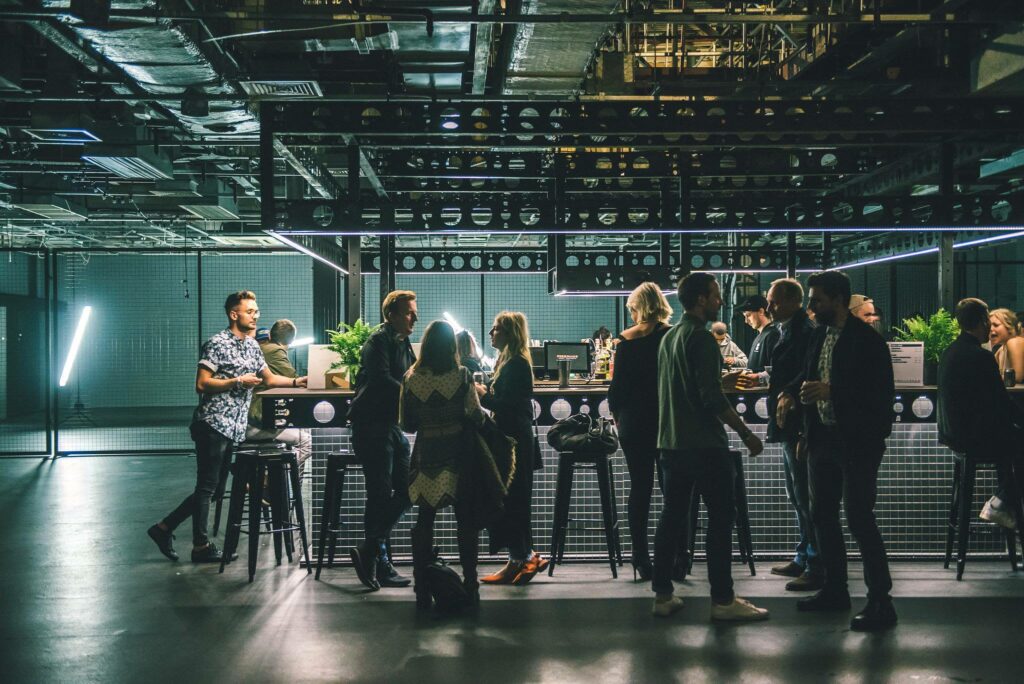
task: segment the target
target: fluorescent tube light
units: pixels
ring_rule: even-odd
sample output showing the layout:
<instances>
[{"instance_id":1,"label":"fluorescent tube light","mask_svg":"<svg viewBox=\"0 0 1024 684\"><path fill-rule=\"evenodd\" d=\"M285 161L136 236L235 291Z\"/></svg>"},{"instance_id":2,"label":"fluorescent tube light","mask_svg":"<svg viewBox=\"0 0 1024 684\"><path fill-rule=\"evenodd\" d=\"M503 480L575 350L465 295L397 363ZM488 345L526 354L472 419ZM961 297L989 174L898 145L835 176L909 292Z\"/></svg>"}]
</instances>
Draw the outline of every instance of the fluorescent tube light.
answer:
<instances>
[{"instance_id":1,"label":"fluorescent tube light","mask_svg":"<svg viewBox=\"0 0 1024 684\"><path fill-rule=\"evenodd\" d=\"M80 316L62 372L59 381L59 386L62 387L66 385L75 362L92 310L92 306L85 306Z\"/></svg>"},{"instance_id":2,"label":"fluorescent tube light","mask_svg":"<svg viewBox=\"0 0 1024 684\"><path fill-rule=\"evenodd\" d=\"M303 337L295 340L290 344L290 348L295 348L299 347L306 346L314 342L314 337Z\"/></svg>"},{"instance_id":3,"label":"fluorescent tube light","mask_svg":"<svg viewBox=\"0 0 1024 684\"><path fill-rule=\"evenodd\" d=\"M274 231L266 230L265 233L275 238L281 243L313 258L337 270L343 274L347 275L350 273L340 266L320 255L308 248Z\"/></svg>"},{"instance_id":4,"label":"fluorescent tube light","mask_svg":"<svg viewBox=\"0 0 1024 684\"><path fill-rule=\"evenodd\" d=\"M465 329L460 325L458 323L451 314L447 312L443 312L442 316L453 328L456 334Z\"/></svg>"}]
</instances>

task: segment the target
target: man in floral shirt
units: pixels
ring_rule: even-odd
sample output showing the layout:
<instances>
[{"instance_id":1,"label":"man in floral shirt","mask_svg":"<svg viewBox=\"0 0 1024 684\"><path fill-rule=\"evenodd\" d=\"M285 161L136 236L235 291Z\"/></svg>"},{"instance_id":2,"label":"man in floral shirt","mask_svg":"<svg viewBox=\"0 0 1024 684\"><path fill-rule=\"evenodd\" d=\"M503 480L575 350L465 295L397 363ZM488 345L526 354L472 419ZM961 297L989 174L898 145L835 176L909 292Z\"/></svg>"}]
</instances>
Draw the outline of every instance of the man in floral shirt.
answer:
<instances>
[{"instance_id":1,"label":"man in floral shirt","mask_svg":"<svg viewBox=\"0 0 1024 684\"><path fill-rule=\"evenodd\" d=\"M191 558L194 563L221 562L222 553L207 537L207 521L211 499L220 482L226 475L234 445L244 441L249 407L254 388L262 382L269 387L306 387L306 377L292 378L276 375L268 367L258 344L253 337L259 316L255 295L252 291L240 291L229 295L225 303L225 311L229 320L228 328L213 336L204 344L198 365L195 388L200 397L200 402L194 413L190 431L196 447L197 475L195 490L173 511L161 521L149 528L148 533L163 554L171 560L179 559L172 545L174 528L191 516L193 523L193 545Z\"/></svg>"}]
</instances>

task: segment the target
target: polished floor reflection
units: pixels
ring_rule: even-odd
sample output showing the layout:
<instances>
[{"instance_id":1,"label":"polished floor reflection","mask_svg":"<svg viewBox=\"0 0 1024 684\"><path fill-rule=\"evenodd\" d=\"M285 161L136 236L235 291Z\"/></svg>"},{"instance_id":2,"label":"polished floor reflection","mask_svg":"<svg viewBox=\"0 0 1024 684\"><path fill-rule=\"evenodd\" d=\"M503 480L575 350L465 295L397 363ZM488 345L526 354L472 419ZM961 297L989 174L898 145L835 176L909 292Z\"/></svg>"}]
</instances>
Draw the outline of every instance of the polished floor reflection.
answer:
<instances>
[{"instance_id":1,"label":"polished floor reflection","mask_svg":"<svg viewBox=\"0 0 1024 684\"><path fill-rule=\"evenodd\" d=\"M320 583L296 567L274 567L270 548L264 550L255 583L247 585L243 566L234 566L221 577L214 568L165 561L145 535L146 527L177 503L189 487L195 462L185 457L100 457L41 462L30 459L0 459L0 508L3 531L0 559L0 661L5 682L78 681L241 681L592 682L744 681L816 682L931 681L1011 682L1021 680L1020 626L1024 609L1024 572L1010 573L1008 563L969 562L965 581L958 584L939 562L896 563L894 569L900 626L883 636L849 632L847 615L798 615L779 578L768 576L765 562L751 579L736 566L737 590L773 611L771 622L741 626L711 626L704 568L680 592L688 598L686 608L672 620L656 620L649 615L649 590L624 574L612 581L604 565L569 565L522 588L485 588L478 613L453 620L416 615L411 590L364 594L351 569L328 570ZM188 529L180 530L178 551L188 550ZM863 602L863 586L854 585L855 607Z\"/></svg>"}]
</instances>

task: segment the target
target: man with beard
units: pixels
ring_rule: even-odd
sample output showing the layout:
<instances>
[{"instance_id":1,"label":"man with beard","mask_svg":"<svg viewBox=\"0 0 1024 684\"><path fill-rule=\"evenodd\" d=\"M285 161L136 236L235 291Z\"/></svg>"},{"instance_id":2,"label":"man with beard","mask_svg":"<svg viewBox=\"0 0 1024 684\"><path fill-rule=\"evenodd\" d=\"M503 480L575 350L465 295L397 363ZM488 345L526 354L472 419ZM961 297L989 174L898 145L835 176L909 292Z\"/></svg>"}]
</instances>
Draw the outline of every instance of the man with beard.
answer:
<instances>
[{"instance_id":1,"label":"man with beard","mask_svg":"<svg viewBox=\"0 0 1024 684\"><path fill-rule=\"evenodd\" d=\"M747 621L768 619L768 611L734 595L731 572L732 530L735 514L734 490L735 474L724 423L734 429L753 457L763 450L762 442L743 422L723 393L722 358L715 339L707 329L708 323L715 321L722 305L720 286L712 274L696 272L688 275L679 282L678 297L685 310L681 322L666 333L659 346L658 363L659 422L658 446L663 477L664 508L657 527L652 588L656 595L653 610L654 616L667 617L682 608L683 600L673 594L672 569L682 526L687 524L695 488L704 499L708 513L706 543L712 600L711 619L718 621ZM726 385L735 385L739 372L726 376Z\"/></svg>"},{"instance_id":2,"label":"man with beard","mask_svg":"<svg viewBox=\"0 0 1024 684\"><path fill-rule=\"evenodd\" d=\"M874 515L878 471L892 426L892 408L895 392L892 362L886 343L874 329L850 313L851 286L848 278L842 271L827 271L814 274L807 281L810 292L809 301L818 325L811 338L803 370L779 396L776 421L783 428L798 398L804 406L804 422L799 450L809 455L809 475L812 519L825 572L824 585L814 596L798 601L798 611L829 611L850 610L850 598L847 586L847 556L839 514L843 502L849 527L860 548L868 594L868 605L851 620L851 630L876 631L896 625L897 618L890 594L892 584L884 543Z\"/></svg>"},{"instance_id":3,"label":"man with beard","mask_svg":"<svg viewBox=\"0 0 1024 684\"><path fill-rule=\"evenodd\" d=\"M200 402L194 413L190 430L196 451L196 485L194 491L173 511L162 520L149 528L148 533L163 554L171 560L179 560L172 543L174 529L187 518L192 517L193 538L192 563L220 563L223 554L206 536L210 500L227 474L234 445L244 441L247 427L248 412L254 388L262 382L266 387L306 387L306 377L294 378L274 374L268 366L254 336L260 314L254 292L244 290L228 295L224 306L228 319L228 328L210 338L203 346L196 375L195 390L200 396Z\"/></svg>"}]
</instances>

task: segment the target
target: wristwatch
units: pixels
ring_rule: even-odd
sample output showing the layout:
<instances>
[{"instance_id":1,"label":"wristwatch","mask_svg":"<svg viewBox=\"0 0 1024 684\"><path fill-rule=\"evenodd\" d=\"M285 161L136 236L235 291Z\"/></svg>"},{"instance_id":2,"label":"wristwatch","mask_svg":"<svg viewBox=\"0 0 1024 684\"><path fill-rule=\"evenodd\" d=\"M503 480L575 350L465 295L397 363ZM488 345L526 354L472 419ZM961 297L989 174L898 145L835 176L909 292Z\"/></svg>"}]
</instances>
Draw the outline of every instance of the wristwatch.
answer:
<instances>
[{"instance_id":1,"label":"wristwatch","mask_svg":"<svg viewBox=\"0 0 1024 684\"><path fill-rule=\"evenodd\" d=\"M297 378L293 378L292 381L292 388L297 387Z\"/></svg>"}]
</instances>

